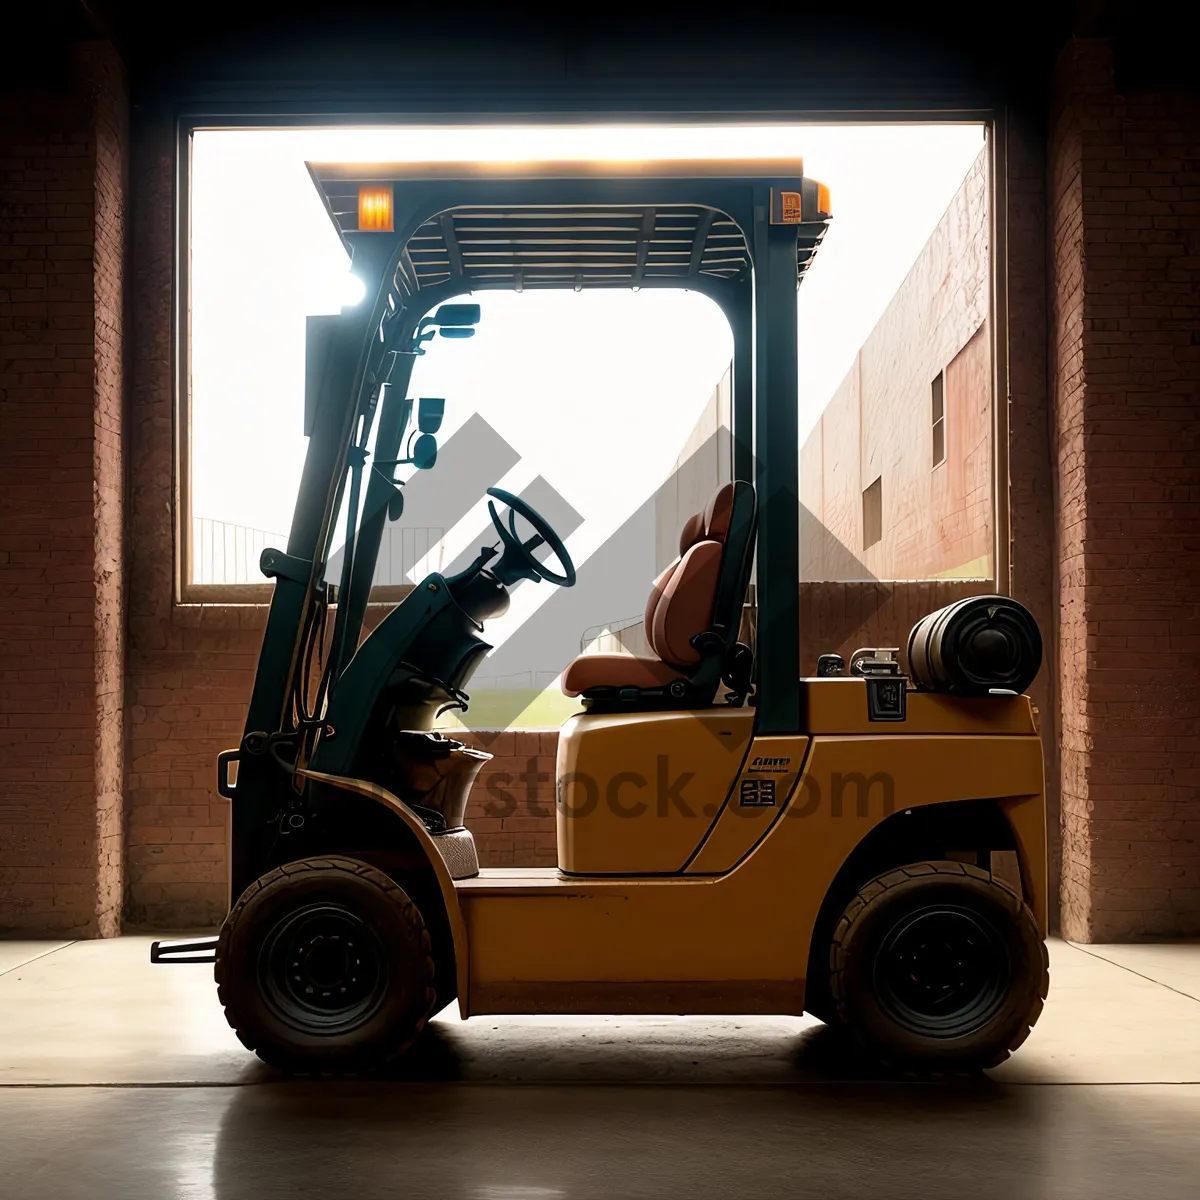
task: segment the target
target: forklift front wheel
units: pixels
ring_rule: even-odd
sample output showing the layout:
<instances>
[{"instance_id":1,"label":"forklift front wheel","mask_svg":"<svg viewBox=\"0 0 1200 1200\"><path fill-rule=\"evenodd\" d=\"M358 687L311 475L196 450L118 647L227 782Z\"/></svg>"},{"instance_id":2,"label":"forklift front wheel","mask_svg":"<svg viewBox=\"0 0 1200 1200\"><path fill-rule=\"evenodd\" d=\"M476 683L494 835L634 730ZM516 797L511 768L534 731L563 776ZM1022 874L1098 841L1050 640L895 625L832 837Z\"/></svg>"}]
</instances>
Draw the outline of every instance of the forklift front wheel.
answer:
<instances>
[{"instance_id":1,"label":"forklift front wheel","mask_svg":"<svg viewBox=\"0 0 1200 1200\"><path fill-rule=\"evenodd\" d=\"M971 1071L997 1065L1024 1041L1041 1012L1048 989L1048 958L1033 915L1016 891L976 866L950 861L930 861L897 868L866 883L841 916L834 933L830 987L841 1020L866 1052L887 1065L904 1071L943 1072Z\"/></svg>"},{"instance_id":2,"label":"forklift front wheel","mask_svg":"<svg viewBox=\"0 0 1200 1200\"><path fill-rule=\"evenodd\" d=\"M399 1055L416 1039L435 1006L430 938L420 913L401 888L379 870L351 858L330 857L294 861L268 873L246 889L226 920L217 944L215 976L226 1017L241 1042L269 1064L292 1074L355 1074L373 1070Z\"/></svg>"}]
</instances>

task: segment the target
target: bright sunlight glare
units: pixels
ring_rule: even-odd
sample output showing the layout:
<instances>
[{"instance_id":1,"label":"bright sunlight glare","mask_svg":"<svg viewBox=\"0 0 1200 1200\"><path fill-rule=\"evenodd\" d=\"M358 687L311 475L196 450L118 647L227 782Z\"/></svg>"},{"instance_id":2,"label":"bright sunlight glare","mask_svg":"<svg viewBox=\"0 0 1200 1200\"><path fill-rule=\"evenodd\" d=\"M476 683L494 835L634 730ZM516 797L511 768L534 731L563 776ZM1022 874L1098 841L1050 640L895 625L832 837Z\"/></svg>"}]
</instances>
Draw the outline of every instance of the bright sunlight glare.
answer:
<instances>
[{"instance_id":1,"label":"bright sunlight glare","mask_svg":"<svg viewBox=\"0 0 1200 1200\"><path fill-rule=\"evenodd\" d=\"M212 130L195 133L192 164L191 291L192 514L278 534L288 530L306 446L302 431L305 317L361 301L362 285L349 273L347 255L308 175L305 161L533 160L537 159L804 156L805 171L832 189L834 220L799 294L800 436L804 439L983 147L982 125ZM520 462L499 485L515 491L541 473L585 518L569 546L579 562L661 484L731 357L731 336L719 309L698 293L646 290L634 292L478 293L484 314L476 339L435 343L413 378L412 394L446 396L445 439L474 412L483 416L520 454Z\"/></svg>"}]
</instances>

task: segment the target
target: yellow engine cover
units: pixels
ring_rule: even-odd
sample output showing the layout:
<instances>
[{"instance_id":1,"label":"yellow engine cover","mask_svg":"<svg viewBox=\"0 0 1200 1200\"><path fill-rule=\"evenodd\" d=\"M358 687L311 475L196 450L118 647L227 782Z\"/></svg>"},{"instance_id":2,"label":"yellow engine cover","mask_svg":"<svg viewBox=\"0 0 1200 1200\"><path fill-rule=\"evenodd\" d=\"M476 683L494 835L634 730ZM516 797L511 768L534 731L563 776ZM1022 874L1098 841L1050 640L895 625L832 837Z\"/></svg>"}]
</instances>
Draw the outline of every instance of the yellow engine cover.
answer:
<instances>
[{"instance_id":1,"label":"yellow engine cover","mask_svg":"<svg viewBox=\"0 0 1200 1200\"><path fill-rule=\"evenodd\" d=\"M671 874L681 871L711 829L743 764L752 731L755 710L727 708L698 711L578 715L564 725L558 744L556 798L558 861L562 872L583 875Z\"/></svg>"}]
</instances>

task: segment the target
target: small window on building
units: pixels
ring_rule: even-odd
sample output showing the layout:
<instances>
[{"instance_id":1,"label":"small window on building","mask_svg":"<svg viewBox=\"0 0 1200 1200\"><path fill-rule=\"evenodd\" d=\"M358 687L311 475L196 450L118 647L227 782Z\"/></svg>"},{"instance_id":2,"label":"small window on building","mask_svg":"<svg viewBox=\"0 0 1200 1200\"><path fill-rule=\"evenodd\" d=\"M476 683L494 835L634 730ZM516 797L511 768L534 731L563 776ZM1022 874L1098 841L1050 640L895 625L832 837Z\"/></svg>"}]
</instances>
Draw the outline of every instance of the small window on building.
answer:
<instances>
[{"instance_id":1,"label":"small window on building","mask_svg":"<svg viewBox=\"0 0 1200 1200\"><path fill-rule=\"evenodd\" d=\"M932 384L932 466L937 468L945 459L945 437L944 372L939 371Z\"/></svg>"},{"instance_id":2,"label":"small window on building","mask_svg":"<svg viewBox=\"0 0 1200 1200\"><path fill-rule=\"evenodd\" d=\"M882 540L882 515L881 476L867 487L862 494L863 512L863 549L867 549Z\"/></svg>"}]
</instances>

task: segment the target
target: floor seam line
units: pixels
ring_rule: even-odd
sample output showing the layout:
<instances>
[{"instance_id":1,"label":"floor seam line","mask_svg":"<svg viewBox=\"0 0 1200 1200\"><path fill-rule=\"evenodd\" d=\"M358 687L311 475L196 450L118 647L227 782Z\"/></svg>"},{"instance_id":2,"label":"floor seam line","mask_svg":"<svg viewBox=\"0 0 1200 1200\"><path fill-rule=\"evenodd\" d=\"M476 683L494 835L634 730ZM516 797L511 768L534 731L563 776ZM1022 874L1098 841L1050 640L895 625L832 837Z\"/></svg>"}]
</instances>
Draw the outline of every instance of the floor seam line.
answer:
<instances>
[{"instance_id":1,"label":"floor seam line","mask_svg":"<svg viewBox=\"0 0 1200 1200\"><path fill-rule=\"evenodd\" d=\"M1163 982L1155 979L1131 968L1087 949L1082 945L1068 941L1066 943L1095 959L1116 967L1192 1001L1200 1004L1199 998Z\"/></svg>"},{"instance_id":2,"label":"floor seam line","mask_svg":"<svg viewBox=\"0 0 1200 1200\"><path fill-rule=\"evenodd\" d=\"M811 1089L873 1086L933 1090L959 1087L963 1081L949 1083L896 1079L733 1082L726 1081L666 1080L594 1080L590 1079L530 1080L479 1079L475 1080L380 1080L370 1086L382 1089L406 1087L571 1087L686 1088L703 1087L722 1090ZM240 1082L212 1082L0 1083L0 1092L23 1090L203 1090L271 1087L322 1088L327 1085L311 1080L282 1079ZM988 1078L974 1083L980 1093L996 1088L1200 1087L1200 1080L1004 1080ZM362 1080L345 1080L350 1084L361 1084Z\"/></svg>"},{"instance_id":3,"label":"floor seam line","mask_svg":"<svg viewBox=\"0 0 1200 1200\"><path fill-rule=\"evenodd\" d=\"M0 972L0 978L33 963L76 944L78 939L67 942L50 950L46 951L12 967Z\"/></svg>"}]
</instances>

